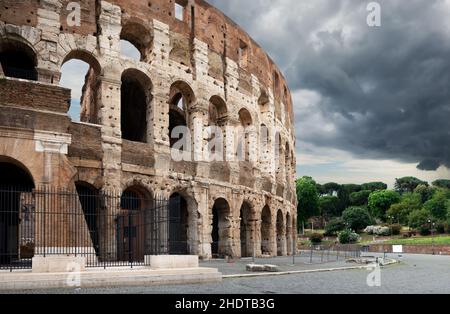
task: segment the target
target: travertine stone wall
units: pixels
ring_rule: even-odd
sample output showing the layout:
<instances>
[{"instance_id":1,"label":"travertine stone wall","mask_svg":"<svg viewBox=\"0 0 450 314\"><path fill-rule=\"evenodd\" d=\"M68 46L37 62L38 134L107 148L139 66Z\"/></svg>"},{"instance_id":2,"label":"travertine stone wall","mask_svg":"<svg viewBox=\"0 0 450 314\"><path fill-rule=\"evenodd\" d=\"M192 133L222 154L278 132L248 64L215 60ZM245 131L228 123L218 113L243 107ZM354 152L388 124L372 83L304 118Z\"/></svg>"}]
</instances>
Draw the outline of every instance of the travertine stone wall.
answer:
<instances>
[{"instance_id":1,"label":"travertine stone wall","mask_svg":"<svg viewBox=\"0 0 450 314\"><path fill-rule=\"evenodd\" d=\"M112 0L106 1L80 0L80 24L73 26L69 19L73 12L68 10L69 0L40 0L18 1L0 0L0 54L3 42L17 41L31 49L35 55L38 83L6 78L7 85L0 85L0 155L16 159L30 170L36 184L45 183L60 186L74 186L76 182L86 182L100 189L123 191L129 187L138 186L147 190L149 194L169 197L176 192L187 200L189 211L188 239L191 253L207 258L212 257L213 209L216 202L222 198L228 205L220 222L220 255L242 255L241 243L253 254L261 255L261 226L266 226L261 217L264 206L270 207L270 255L289 254L296 235L295 158L295 141L293 105L287 84L280 71L260 46L251 39L248 34L218 10L201 0L172 1L164 0ZM172 161L169 140L169 116L171 92L176 88L189 98L185 114L188 127L208 126L210 101L213 96L225 103L227 114L223 119L224 127L241 125L239 112L244 109L250 114L255 131L255 146L260 145L262 124L269 129L269 144L265 154L257 159L243 162L209 162L194 160L190 162ZM122 75L131 69L144 83L149 96L147 102L147 138L145 143L135 143L122 139L121 118L121 95ZM65 90L58 87L62 65L73 58L83 60L91 66L83 94L82 123L67 121L67 108L60 101L66 94ZM36 151L32 134L41 130L52 132L62 146L69 145L67 150L62 149L56 158L53 151L49 163L44 163L45 153ZM129 41L141 51L141 60L134 60L121 55L121 38ZM49 121L46 126L17 119L6 119L18 113L6 109L18 106L34 121ZM26 98L14 95L25 84L32 84L33 97L26 93ZM175 2L185 5L183 21L175 18ZM242 222L241 212L244 202L252 211ZM248 235L245 244L240 233L242 223L246 226ZM206 143L203 134L193 134L195 143ZM194 156L201 156L202 148L195 146ZM55 122L54 115L62 111L64 117ZM279 139L280 149L269 148ZM227 138L227 145L233 145L233 138ZM17 145L25 152L18 155Z\"/></svg>"}]
</instances>

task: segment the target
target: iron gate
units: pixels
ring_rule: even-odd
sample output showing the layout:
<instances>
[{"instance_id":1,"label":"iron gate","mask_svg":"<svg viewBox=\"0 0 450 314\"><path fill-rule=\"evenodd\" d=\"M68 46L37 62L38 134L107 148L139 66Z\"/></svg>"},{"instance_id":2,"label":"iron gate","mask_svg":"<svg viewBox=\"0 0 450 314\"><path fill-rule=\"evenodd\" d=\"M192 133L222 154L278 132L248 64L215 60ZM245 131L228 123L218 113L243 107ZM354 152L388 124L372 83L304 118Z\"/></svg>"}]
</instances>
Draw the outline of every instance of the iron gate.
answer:
<instances>
[{"instance_id":1,"label":"iron gate","mask_svg":"<svg viewBox=\"0 0 450 314\"><path fill-rule=\"evenodd\" d=\"M179 228L183 218L178 214L181 202L170 201L162 197L148 199L131 197L104 191L93 193L79 189L75 191L45 187L28 190L11 188L0 188L0 269L30 269L33 256L65 255L85 256L88 267L138 266L146 264L145 255L184 254L187 249L186 239ZM140 204L139 208L127 206L123 204Z\"/></svg>"}]
</instances>

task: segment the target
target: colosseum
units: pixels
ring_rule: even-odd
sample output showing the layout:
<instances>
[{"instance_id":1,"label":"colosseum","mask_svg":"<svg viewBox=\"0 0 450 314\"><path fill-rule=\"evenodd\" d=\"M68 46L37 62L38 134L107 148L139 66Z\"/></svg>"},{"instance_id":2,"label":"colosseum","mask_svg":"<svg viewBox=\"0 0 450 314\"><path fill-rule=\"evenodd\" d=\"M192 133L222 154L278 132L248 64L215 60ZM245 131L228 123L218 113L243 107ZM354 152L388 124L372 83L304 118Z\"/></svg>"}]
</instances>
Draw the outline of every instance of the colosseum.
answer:
<instances>
[{"instance_id":1,"label":"colosseum","mask_svg":"<svg viewBox=\"0 0 450 314\"><path fill-rule=\"evenodd\" d=\"M12 201L21 203L13 211L7 204L13 197L0 191L0 255L26 256L23 232L25 199L38 209L42 195L34 191L43 188L76 191L81 196L71 210L81 210L87 218L92 207L87 205L80 193L96 193L113 191L121 195L115 205L105 207L111 215L120 217L122 211L139 210L149 200L162 199L177 204L179 223L160 227L172 229L168 235L186 243L186 247L169 249L166 253L196 255L202 258L223 257L279 256L292 254L297 235L297 214L295 188L295 139L293 105L289 89L281 72L263 49L242 29L218 10L203 0L23 0L0 0L0 186L30 187L30 193L18 196ZM63 64L75 59L89 64L88 74L77 79L84 82L79 120L69 116L71 91L60 85ZM211 148L223 158L211 159L205 158L212 135L206 131L213 126L221 130L237 129L245 133L224 133L225 149ZM119 231L111 234L94 230L99 226L86 218L73 227L120 243ZM41 237L65 221L41 219L32 229L46 230ZM141 53L137 61L121 53L121 45L125 40ZM97 246L103 240L93 238L79 246ZM179 127L186 127L192 133L173 137ZM51 247L75 246L59 239ZM175 145L184 142L183 151ZM182 151L182 159L173 158Z\"/></svg>"}]
</instances>

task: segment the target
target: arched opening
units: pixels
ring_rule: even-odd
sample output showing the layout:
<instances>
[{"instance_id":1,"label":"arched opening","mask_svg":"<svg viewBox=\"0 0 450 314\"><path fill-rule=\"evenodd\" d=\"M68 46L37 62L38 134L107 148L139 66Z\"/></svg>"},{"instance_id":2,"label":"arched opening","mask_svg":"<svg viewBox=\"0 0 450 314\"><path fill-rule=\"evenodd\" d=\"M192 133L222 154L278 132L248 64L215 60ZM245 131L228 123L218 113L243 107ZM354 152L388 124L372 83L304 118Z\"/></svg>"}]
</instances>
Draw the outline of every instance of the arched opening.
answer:
<instances>
[{"instance_id":1,"label":"arched opening","mask_svg":"<svg viewBox=\"0 0 450 314\"><path fill-rule=\"evenodd\" d=\"M213 130L206 140L208 144L210 154L215 156L215 161L221 161L225 160L224 152L226 151L225 136L225 128L227 124L228 114L226 103L218 96L212 96L209 102L209 118L208 125L212 128L216 127L216 130Z\"/></svg>"},{"instance_id":2,"label":"arched opening","mask_svg":"<svg viewBox=\"0 0 450 314\"><path fill-rule=\"evenodd\" d=\"M294 250L293 244L294 245L292 228L292 224L291 215L288 213L287 212L286 219L286 237L287 251L289 255L293 254Z\"/></svg>"},{"instance_id":3,"label":"arched opening","mask_svg":"<svg viewBox=\"0 0 450 314\"><path fill-rule=\"evenodd\" d=\"M291 178L291 164L290 155L291 151L290 148L289 143L286 143L285 152L285 171L286 183L288 183L289 185Z\"/></svg>"},{"instance_id":4,"label":"arched opening","mask_svg":"<svg viewBox=\"0 0 450 314\"><path fill-rule=\"evenodd\" d=\"M246 202L244 202L240 210L240 230L241 252L241 257L249 257L254 256L255 252L254 251L254 242L252 226L252 207Z\"/></svg>"},{"instance_id":5,"label":"arched opening","mask_svg":"<svg viewBox=\"0 0 450 314\"><path fill-rule=\"evenodd\" d=\"M0 256L0 266L19 263L24 259L30 259L34 256L35 242L33 230L35 225L34 216L34 210L35 206L34 199L32 192L34 185L33 179L27 170L23 166L16 162L7 158L0 158Z\"/></svg>"},{"instance_id":6,"label":"arched opening","mask_svg":"<svg viewBox=\"0 0 450 314\"><path fill-rule=\"evenodd\" d=\"M98 101L98 82L101 70L101 66L93 55L85 51L76 50L68 54L63 61L61 69L61 77L59 85L71 90L71 103L69 111L69 115L73 121L78 122L98 123L98 112L100 108Z\"/></svg>"},{"instance_id":7,"label":"arched opening","mask_svg":"<svg viewBox=\"0 0 450 314\"><path fill-rule=\"evenodd\" d=\"M276 176L277 180L282 181L283 177L283 167L284 159L282 142L281 133L277 132L275 139L275 150L276 170L277 168Z\"/></svg>"},{"instance_id":8,"label":"arched opening","mask_svg":"<svg viewBox=\"0 0 450 314\"><path fill-rule=\"evenodd\" d=\"M143 188L138 186L134 186L126 189L121 196L120 203L121 211L116 220L118 258L120 261L135 262L140 262L144 261L146 242L148 243L148 233L146 233L146 226L148 226L148 219L150 218L146 213L152 201L151 197L147 191Z\"/></svg>"},{"instance_id":9,"label":"arched opening","mask_svg":"<svg viewBox=\"0 0 450 314\"><path fill-rule=\"evenodd\" d=\"M122 74L121 97L121 126L122 138L129 141L145 143L147 142L148 130L148 109L152 99L152 84L150 79L141 71L133 69L128 69Z\"/></svg>"},{"instance_id":10,"label":"arched opening","mask_svg":"<svg viewBox=\"0 0 450 314\"><path fill-rule=\"evenodd\" d=\"M269 97L266 91L262 90L259 98L258 101L259 108L261 113L266 113L270 111L270 102Z\"/></svg>"},{"instance_id":11,"label":"arched opening","mask_svg":"<svg viewBox=\"0 0 450 314\"><path fill-rule=\"evenodd\" d=\"M251 139L252 134L251 133L251 129L253 122L250 112L246 109L241 109L239 112L239 118L241 125L243 134L239 135L240 141L240 150L239 148L240 157L239 155L241 161L250 161Z\"/></svg>"},{"instance_id":12,"label":"arched opening","mask_svg":"<svg viewBox=\"0 0 450 314\"><path fill-rule=\"evenodd\" d=\"M209 102L209 126L217 126L222 127L226 126L228 115L228 113L227 106L224 100L218 96L212 96Z\"/></svg>"},{"instance_id":13,"label":"arched opening","mask_svg":"<svg viewBox=\"0 0 450 314\"><path fill-rule=\"evenodd\" d=\"M87 224L91 240L97 255L98 256L100 252L100 235L99 230L100 222L99 218L100 203L99 190L93 186L87 183L83 182L77 182L75 185L81 207L83 211L86 223Z\"/></svg>"},{"instance_id":14,"label":"arched opening","mask_svg":"<svg viewBox=\"0 0 450 314\"><path fill-rule=\"evenodd\" d=\"M0 74L4 73L4 76L9 77L28 80L37 81L38 77L36 68L37 64L37 60L35 52L31 47L20 40L10 39L0 39Z\"/></svg>"},{"instance_id":15,"label":"arched opening","mask_svg":"<svg viewBox=\"0 0 450 314\"><path fill-rule=\"evenodd\" d=\"M188 234L189 224L189 219L188 204L185 198L178 193L174 193L170 198L169 211L169 254L176 255L185 255L189 254Z\"/></svg>"},{"instance_id":16,"label":"arched opening","mask_svg":"<svg viewBox=\"0 0 450 314\"><path fill-rule=\"evenodd\" d=\"M153 47L152 46L153 39L150 31L140 23L130 22L125 24L122 28L120 36L121 50L122 55L130 58L135 60L144 62L148 61Z\"/></svg>"},{"instance_id":17,"label":"arched opening","mask_svg":"<svg viewBox=\"0 0 450 314\"><path fill-rule=\"evenodd\" d=\"M283 256L284 252L285 236L285 229L283 213L280 209L277 214L276 228L277 236L277 255L279 256Z\"/></svg>"},{"instance_id":18,"label":"arched opening","mask_svg":"<svg viewBox=\"0 0 450 314\"><path fill-rule=\"evenodd\" d=\"M188 140L186 132L188 131L189 123L188 110L194 102L194 94L189 85L180 81L173 84L170 89L169 108L169 129L170 147L173 148L177 142L183 142L183 145L180 145L180 149L186 152L190 152L192 149ZM182 127L186 128L180 133L179 128Z\"/></svg>"},{"instance_id":19,"label":"arched opening","mask_svg":"<svg viewBox=\"0 0 450 314\"><path fill-rule=\"evenodd\" d=\"M272 253L272 234L271 230L272 226L272 221L271 212L269 206L265 206L262 212L261 217L261 249L262 255L271 255Z\"/></svg>"},{"instance_id":20,"label":"arched opening","mask_svg":"<svg viewBox=\"0 0 450 314\"><path fill-rule=\"evenodd\" d=\"M260 151L259 157L260 155L261 168L263 169L261 169L263 173L268 174L270 169L269 167L271 158L270 151L270 143L269 130L268 128L265 124L261 124L260 129L260 143L259 147Z\"/></svg>"},{"instance_id":21,"label":"arched opening","mask_svg":"<svg viewBox=\"0 0 450 314\"><path fill-rule=\"evenodd\" d=\"M225 199L221 198L215 201L212 211L213 215L212 236L212 243L211 248L213 257L219 257L230 256L232 255L230 242L231 240L230 228L231 226L230 222L229 217L231 213L229 204Z\"/></svg>"}]
</instances>

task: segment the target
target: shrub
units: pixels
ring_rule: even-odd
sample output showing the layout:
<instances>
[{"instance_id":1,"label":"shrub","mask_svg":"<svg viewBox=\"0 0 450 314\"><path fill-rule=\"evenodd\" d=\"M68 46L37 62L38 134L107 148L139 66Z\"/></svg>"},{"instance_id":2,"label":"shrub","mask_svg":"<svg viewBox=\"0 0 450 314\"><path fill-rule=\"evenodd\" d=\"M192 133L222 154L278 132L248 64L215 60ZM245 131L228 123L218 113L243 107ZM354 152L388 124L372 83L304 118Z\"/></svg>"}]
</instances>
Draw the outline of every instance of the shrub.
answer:
<instances>
[{"instance_id":1,"label":"shrub","mask_svg":"<svg viewBox=\"0 0 450 314\"><path fill-rule=\"evenodd\" d=\"M418 229L428 223L429 218L431 215L428 210L423 209L421 210L416 210L411 213L410 214L408 218L409 224L410 227L414 229Z\"/></svg>"},{"instance_id":2,"label":"shrub","mask_svg":"<svg viewBox=\"0 0 450 314\"><path fill-rule=\"evenodd\" d=\"M439 234L445 234L447 229L448 229L448 227L445 223L441 222L436 224L436 232Z\"/></svg>"},{"instance_id":3,"label":"shrub","mask_svg":"<svg viewBox=\"0 0 450 314\"><path fill-rule=\"evenodd\" d=\"M353 231L349 229L346 229L338 234L339 243L344 244L353 244L358 242L359 240L359 235Z\"/></svg>"},{"instance_id":4,"label":"shrub","mask_svg":"<svg viewBox=\"0 0 450 314\"><path fill-rule=\"evenodd\" d=\"M427 236L431 235L431 230L429 225L422 225L419 229L421 237L422 236Z\"/></svg>"},{"instance_id":5,"label":"shrub","mask_svg":"<svg viewBox=\"0 0 450 314\"><path fill-rule=\"evenodd\" d=\"M341 218L337 218L332 220L326 225L324 235L327 236L336 236L338 232L344 230L345 228L345 223L343 219Z\"/></svg>"},{"instance_id":6,"label":"shrub","mask_svg":"<svg viewBox=\"0 0 450 314\"><path fill-rule=\"evenodd\" d=\"M349 228L350 228L357 231L362 230L371 224L372 220L368 212L365 208L361 207L350 207L343 212L342 218Z\"/></svg>"},{"instance_id":7,"label":"shrub","mask_svg":"<svg viewBox=\"0 0 450 314\"><path fill-rule=\"evenodd\" d=\"M396 235L396 236L401 234L402 226L399 224L392 224L394 225L390 225L389 227L391 231L392 235Z\"/></svg>"},{"instance_id":8,"label":"shrub","mask_svg":"<svg viewBox=\"0 0 450 314\"><path fill-rule=\"evenodd\" d=\"M312 234L309 238L310 242L314 245L321 244L323 240L323 235L318 233L316 233Z\"/></svg>"}]
</instances>

